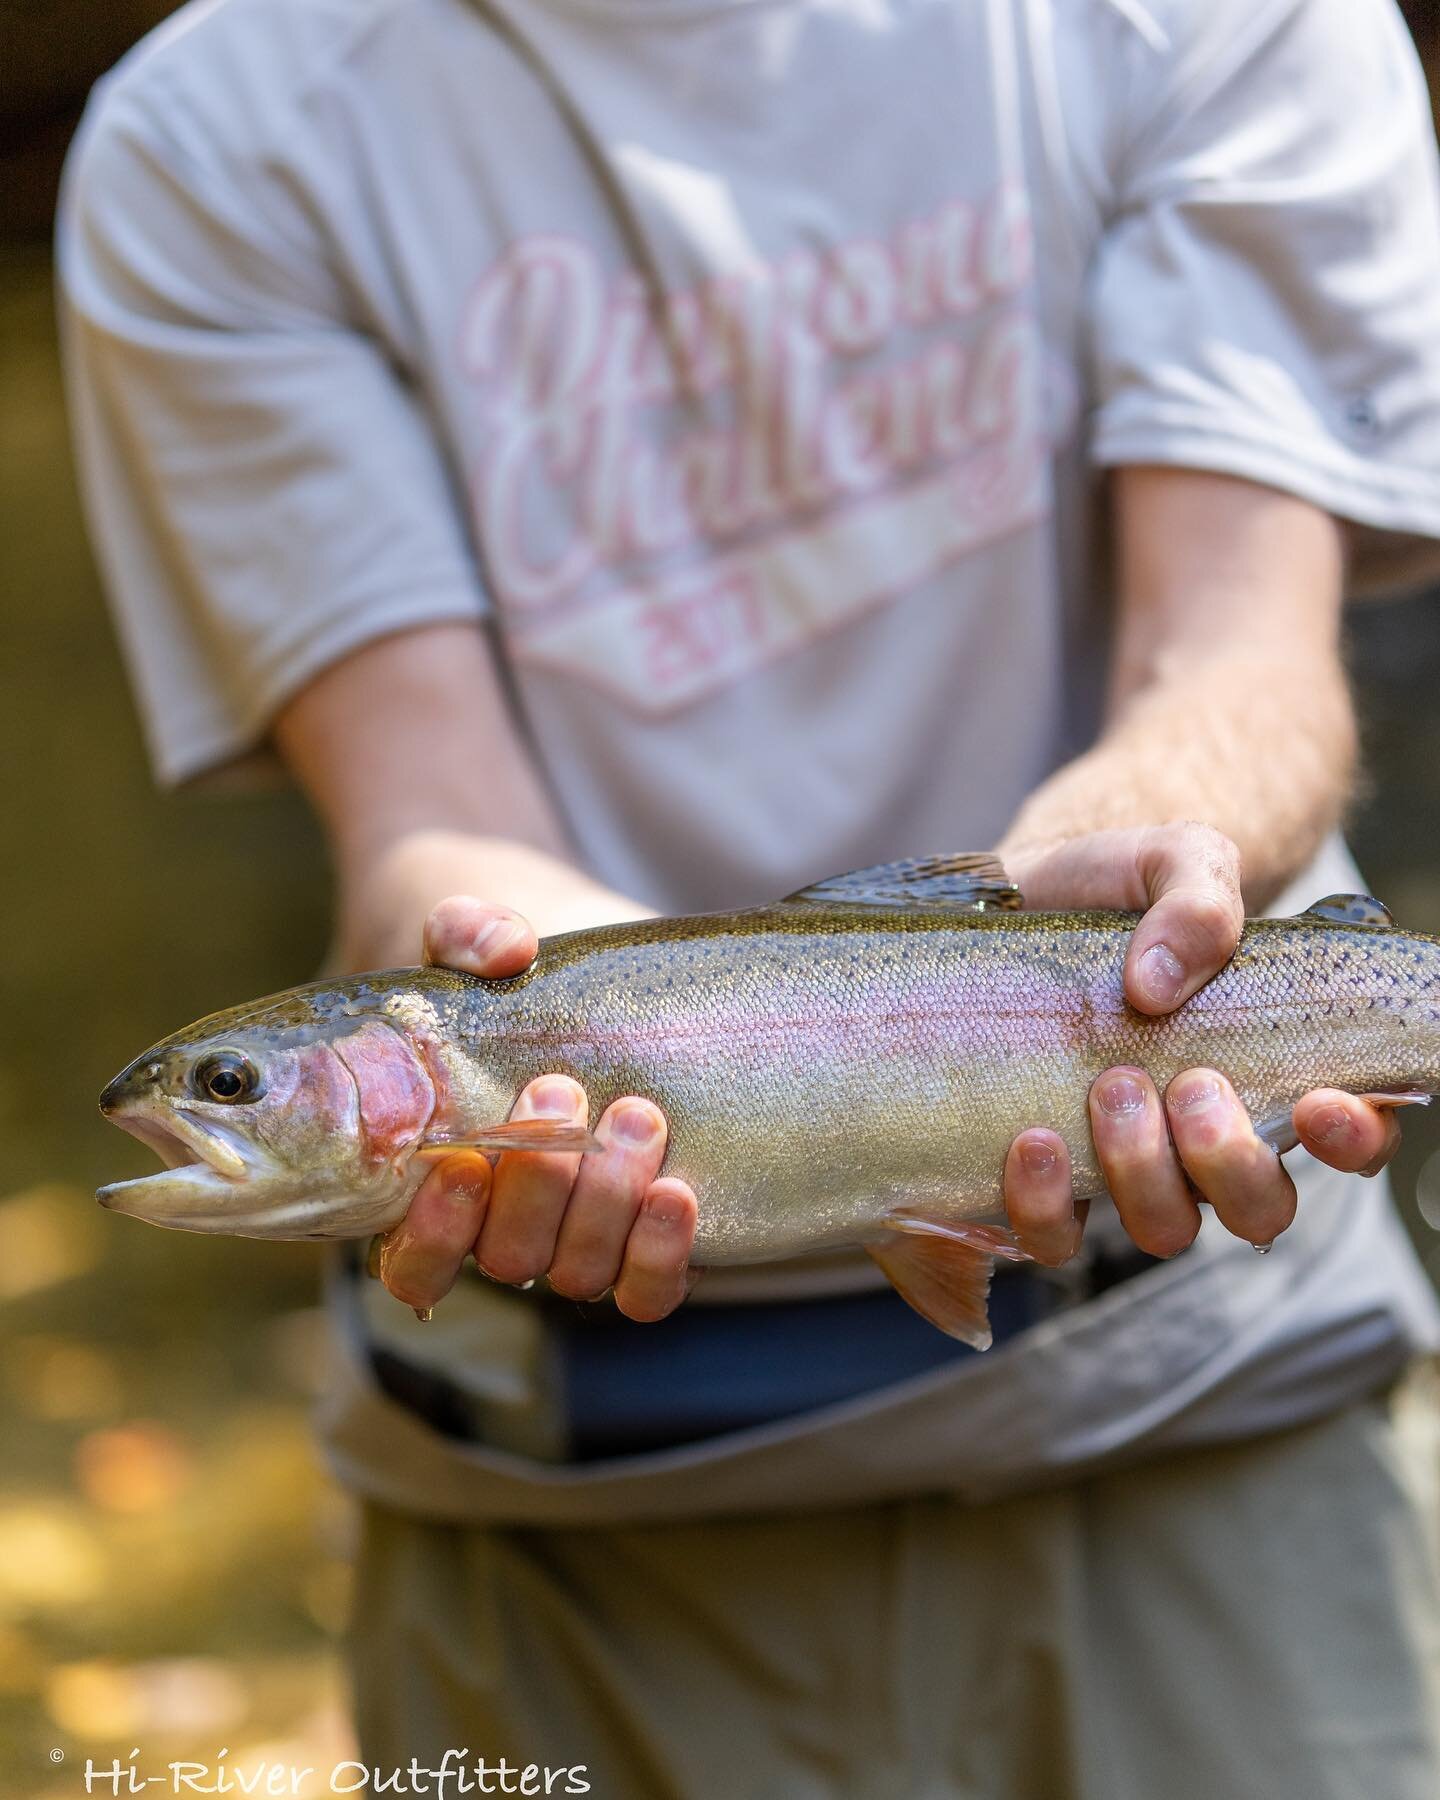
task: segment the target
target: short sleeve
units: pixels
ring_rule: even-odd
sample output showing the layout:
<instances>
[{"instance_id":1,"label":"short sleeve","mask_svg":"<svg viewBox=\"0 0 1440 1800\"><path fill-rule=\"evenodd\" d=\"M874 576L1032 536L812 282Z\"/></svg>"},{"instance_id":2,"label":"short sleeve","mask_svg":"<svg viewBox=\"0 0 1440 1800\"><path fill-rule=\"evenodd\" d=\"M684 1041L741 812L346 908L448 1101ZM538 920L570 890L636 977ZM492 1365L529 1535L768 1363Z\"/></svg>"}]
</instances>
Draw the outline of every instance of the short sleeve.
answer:
<instances>
[{"instance_id":1,"label":"short sleeve","mask_svg":"<svg viewBox=\"0 0 1440 1800\"><path fill-rule=\"evenodd\" d=\"M162 108L143 108L123 91L93 102L66 168L58 241L63 337L75 443L91 530L160 780L175 784L262 746L276 710L323 667L367 641L415 625L477 616L484 607L470 542L437 438L397 363L353 318L325 245L268 218L258 200L261 180L202 167L165 133Z\"/></svg>"},{"instance_id":2,"label":"short sleeve","mask_svg":"<svg viewBox=\"0 0 1440 1800\"><path fill-rule=\"evenodd\" d=\"M1114 214L1103 234L1087 299L1095 408L1090 453L1101 466L1146 462L1208 468L1279 487L1360 526L1357 584L1390 585L1440 571L1440 235L1434 134L1420 69L1392 0L1232 0L1206 7L1176 3L1153 31L1134 39L1125 71Z\"/></svg>"}]
</instances>

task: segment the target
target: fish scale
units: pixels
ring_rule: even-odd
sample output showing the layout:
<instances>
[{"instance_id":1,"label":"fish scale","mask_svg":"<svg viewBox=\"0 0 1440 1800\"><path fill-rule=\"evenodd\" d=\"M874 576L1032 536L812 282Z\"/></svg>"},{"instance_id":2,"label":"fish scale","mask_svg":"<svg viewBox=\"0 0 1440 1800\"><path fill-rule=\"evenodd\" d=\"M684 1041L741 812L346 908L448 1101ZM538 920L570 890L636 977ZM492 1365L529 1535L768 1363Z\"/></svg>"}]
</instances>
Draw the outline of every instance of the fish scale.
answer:
<instances>
[{"instance_id":1,"label":"fish scale","mask_svg":"<svg viewBox=\"0 0 1440 1800\"><path fill-rule=\"evenodd\" d=\"M543 1068L570 1075L587 1087L595 1114L624 1093L644 1093L664 1110L672 1131L666 1167L702 1194L696 1261L746 1262L844 1244L880 1227L896 1203L921 1204L940 1221L998 1215L1005 1150L1021 1128L1048 1125L1066 1140L1079 1194L1104 1191L1088 1128L1087 1093L1095 1077L1116 1064L1143 1068L1161 1088L1191 1066L1222 1069L1259 1125L1285 1119L1300 1096L1321 1084L1358 1092L1421 1089L1440 1077L1440 946L1429 938L1324 920L1251 921L1229 966L1176 1015L1149 1019L1124 1003L1122 973L1134 916L1119 913L866 915L858 907L813 918L777 907L682 951L675 988L676 938L638 924L548 942L532 972L508 990L442 989L447 1028L517 1089Z\"/></svg>"}]
</instances>

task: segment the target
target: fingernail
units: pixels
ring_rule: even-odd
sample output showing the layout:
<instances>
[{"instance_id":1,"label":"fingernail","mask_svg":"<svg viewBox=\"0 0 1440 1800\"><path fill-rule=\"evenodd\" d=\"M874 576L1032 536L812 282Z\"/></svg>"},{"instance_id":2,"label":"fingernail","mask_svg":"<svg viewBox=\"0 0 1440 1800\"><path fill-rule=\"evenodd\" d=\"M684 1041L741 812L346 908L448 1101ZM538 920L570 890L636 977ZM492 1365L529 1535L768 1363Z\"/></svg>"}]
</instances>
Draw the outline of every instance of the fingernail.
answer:
<instances>
[{"instance_id":1,"label":"fingernail","mask_svg":"<svg viewBox=\"0 0 1440 1800\"><path fill-rule=\"evenodd\" d=\"M572 1117L576 1110L575 1090L568 1082L561 1080L540 1080L528 1090L527 1102L530 1116L541 1117Z\"/></svg>"},{"instance_id":2,"label":"fingernail","mask_svg":"<svg viewBox=\"0 0 1440 1800\"><path fill-rule=\"evenodd\" d=\"M1038 1177L1050 1173L1056 1166L1058 1158L1054 1147L1043 1140L1022 1140L1018 1150L1018 1156L1022 1167L1027 1173Z\"/></svg>"},{"instance_id":3,"label":"fingernail","mask_svg":"<svg viewBox=\"0 0 1440 1800\"><path fill-rule=\"evenodd\" d=\"M680 1203L671 1196L663 1193L651 1195L645 1202L645 1212L653 1222L665 1228L677 1228L682 1222L684 1210Z\"/></svg>"},{"instance_id":4,"label":"fingernail","mask_svg":"<svg viewBox=\"0 0 1440 1800\"><path fill-rule=\"evenodd\" d=\"M1354 1125L1348 1114L1340 1107L1323 1108L1311 1122L1311 1135L1318 1143L1336 1149L1353 1141L1356 1135Z\"/></svg>"},{"instance_id":5,"label":"fingernail","mask_svg":"<svg viewBox=\"0 0 1440 1800\"><path fill-rule=\"evenodd\" d=\"M463 1164L460 1170L452 1173L442 1163L440 1175L440 1190L446 1199L458 1206L470 1206L489 1197L489 1178L487 1174L475 1174L469 1166Z\"/></svg>"},{"instance_id":6,"label":"fingernail","mask_svg":"<svg viewBox=\"0 0 1440 1800\"><path fill-rule=\"evenodd\" d=\"M1139 960L1137 972L1141 989L1152 1002L1158 1005L1172 1005L1178 1001L1186 982L1186 968L1165 944L1156 944L1146 951Z\"/></svg>"},{"instance_id":7,"label":"fingernail","mask_svg":"<svg viewBox=\"0 0 1440 1800\"><path fill-rule=\"evenodd\" d=\"M470 953L480 960L489 960L517 946L526 936L525 928L515 919L495 918L490 920L475 932L470 943Z\"/></svg>"},{"instance_id":8,"label":"fingernail","mask_svg":"<svg viewBox=\"0 0 1440 1800\"><path fill-rule=\"evenodd\" d=\"M467 1178L452 1185L447 1185L446 1192L448 1198L457 1206L467 1208L488 1199L489 1185L486 1181Z\"/></svg>"},{"instance_id":9,"label":"fingernail","mask_svg":"<svg viewBox=\"0 0 1440 1800\"><path fill-rule=\"evenodd\" d=\"M1192 1081L1179 1090L1171 1090L1170 1104L1178 1110L1187 1112L1199 1110L1211 1104L1219 1098L1221 1090L1218 1080L1212 1077L1203 1077Z\"/></svg>"},{"instance_id":10,"label":"fingernail","mask_svg":"<svg viewBox=\"0 0 1440 1800\"><path fill-rule=\"evenodd\" d=\"M627 1106L613 1115L610 1122L610 1130L614 1137L623 1142L637 1146L642 1146L652 1142L659 1134L659 1126L654 1114L644 1106Z\"/></svg>"},{"instance_id":11,"label":"fingernail","mask_svg":"<svg viewBox=\"0 0 1440 1800\"><path fill-rule=\"evenodd\" d=\"M1143 1111L1146 1104L1145 1090L1136 1078L1124 1074L1111 1077L1097 1088L1097 1101L1102 1111L1113 1117L1132 1115Z\"/></svg>"}]
</instances>

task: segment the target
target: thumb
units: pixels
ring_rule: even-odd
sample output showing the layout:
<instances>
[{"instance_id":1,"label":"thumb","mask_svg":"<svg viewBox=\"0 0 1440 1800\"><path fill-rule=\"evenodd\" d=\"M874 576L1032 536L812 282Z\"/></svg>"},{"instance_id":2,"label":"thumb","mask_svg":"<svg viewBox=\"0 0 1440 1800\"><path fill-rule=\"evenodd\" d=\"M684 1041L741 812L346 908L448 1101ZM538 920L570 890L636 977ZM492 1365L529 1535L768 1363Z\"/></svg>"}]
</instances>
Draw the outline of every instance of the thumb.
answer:
<instances>
[{"instance_id":1,"label":"thumb","mask_svg":"<svg viewBox=\"0 0 1440 1800\"><path fill-rule=\"evenodd\" d=\"M1228 838L1206 826L1186 824L1158 828L1141 838L1137 868L1150 903L1132 937L1124 968L1125 997L1140 1011L1154 1015L1171 1012L1217 974L1233 954L1245 921L1237 850Z\"/></svg>"},{"instance_id":2,"label":"thumb","mask_svg":"<svg viewBox=\"0 0 1440 1800\"><path fill-rule=\"evenodd\" d=\"M492 979L517 975L530 966L538 952L538 937L526 918L508 909L461 894L441 900L430 912L424 929L424 961Z\"/></svg>"}]
</instances>

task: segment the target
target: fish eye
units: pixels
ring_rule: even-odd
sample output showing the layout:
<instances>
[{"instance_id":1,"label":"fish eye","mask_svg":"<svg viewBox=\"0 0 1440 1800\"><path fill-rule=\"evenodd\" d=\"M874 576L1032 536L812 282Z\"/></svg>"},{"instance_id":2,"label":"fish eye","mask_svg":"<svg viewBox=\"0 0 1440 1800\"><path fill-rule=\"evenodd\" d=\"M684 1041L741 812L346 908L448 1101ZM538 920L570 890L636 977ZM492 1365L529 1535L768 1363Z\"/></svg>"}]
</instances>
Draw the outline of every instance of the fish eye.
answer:
<instances>
[{"instance_id":1,"label":"fish eye","mask_svg":"<svg viewBox=\"0 0 1440 1800\"><path fill-rule=\"evenodd\" d=\"M210 1054L199 1061L192 1072L192 1084L199 1097L222 1103L237 1103L258 1097L259 1077L254 1065L241 1053L227 1050Z\"/></svg>"}]
</instances>

